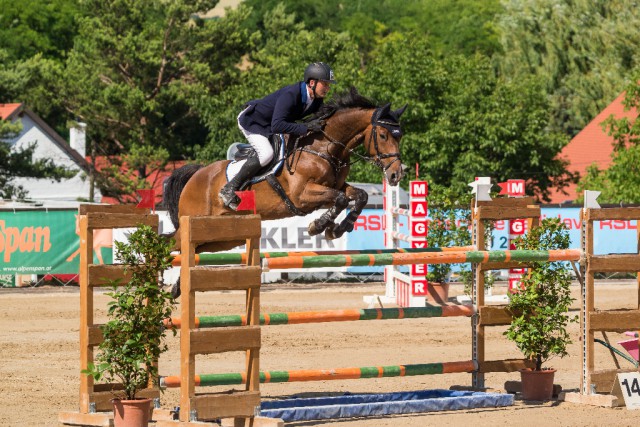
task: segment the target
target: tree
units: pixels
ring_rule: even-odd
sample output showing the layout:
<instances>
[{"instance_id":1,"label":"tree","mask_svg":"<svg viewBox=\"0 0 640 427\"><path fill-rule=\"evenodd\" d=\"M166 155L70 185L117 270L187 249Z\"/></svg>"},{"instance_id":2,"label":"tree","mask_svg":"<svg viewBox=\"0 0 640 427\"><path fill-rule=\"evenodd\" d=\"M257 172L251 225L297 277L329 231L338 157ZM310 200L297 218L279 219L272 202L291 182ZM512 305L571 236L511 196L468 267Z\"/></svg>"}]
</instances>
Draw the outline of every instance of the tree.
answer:
<instances>
[{"instance_id":1,"label":"tree","mask_svg":"<svg viewBox=\"0 0 640 427\"><path fill-rule=\"evenodd\" d=\"M133 185L139 187L150 172L151 159L132 159L129 154L153 153L156 163L158 153L165 154L159 165L169 160L193 157L193 147L203 143L206 137L206 131L194 106L198 100L218 92L237 78L242 57L252 46L253 36L239 26L249 11L241 7L218 20L201 20L196 15L214 7L218 0L182 0L169 2L161 1L88 0L83 3L83 16L79 20L79 33L66 64L65 84L62 90L68 112L86 123L92 152L96 155L116 155L124 157L125 162L138 165Z\"/></svg>"},{"instance_id":2,"label":"tree","mask_svg":"<svg viewBox=\"0 0 640 427\"><path fill-rule=\"evenodd\" d=\"M624 118L620 119L611 116L602 123L603 128L614 138L612 158L612 162L607 170L601 170L595 165L588 167L586 176L580 181L577 189L580 194L585 190L591 190L602 191L598 201L602 203L640 203L640 120ZM627 110L640 107L640 68L634 72L633 83L628 85L623 103Z\"/></svg>"},{"instance_id":3,"label":"tree","mask_svg":"<svg viewBox=\"0 0 640 427\"><path fill-rule=\"evenodd\" d=\"M225 158L228 146L235 141L245 141L237 126L237 117L244 103L250 100L262 97L283 86L301 81L305 67L311 62L321 60L330 64L334 70L338 83L332 87L332 92L348 87L356 81L360 63L356 45L347 34L318 29L311 31L306 30L303 24L296 23L293 14L286 14L283 7L279 5L265 17L266 33L264 46L251 54L247 59L248 66L234 83L226 86L222 92L208 98L202 97L197 107L209 129L209 138L207 144L198 151L198 159L206 162Z\"/></svg>"},{"instance_id":4,"label":"tree","mask_svg":"<svg viewBox=\"0 0 640 427\"><path fill-rule=\"evenodd\" d=\"M74 172L71 172L64 168L57 166L49 159L42 159L33 161L32 157L35 146L31 145L25 149L15 151L11 151L10 146L6 141L18 135L22 128L19 122L13 123L4 120L0 120L0 199L16 199L20 200L25 198L27 193L22 187L13 183L13 179L17 177L48 178L59 180L62 178L73 176Z\"/></svg>"},{"instance_id":5,"label":"tree","mask_svg":"<svg viewBox=\"0 0 640 427\"><path fill-rule=\"evenodd\" d=\"M546 91L551 95L553 111L552 127L573 136L619 95L630 72L640 59L636 46L640 43L640 35L636 30L640 24L640 9L629 5L627 0L510 0L503 2L505 9L497 23L505 53L496 60L503 76L517 80L533 74L543 79Z\"/></svg>"},{"instance_id":6,"label":"tree","mask_svg":"<svg viewBox=\"0 0 640 427\"><path fill-rule=\"evenodd\" d=\"M264 31L266 25L263 20L265 13L281 5L287 13L296 15L296 22L303 23L308 30L327 29L337 32L347 31L357 43L361 53L367 59L379 39L393 32L410 32L426 34L438 49L445 53L472 54L479 51L490 56L500 48L498 37L492 22L501 9L499 0L390 0L382 2L375 0L362 0L347 2L336 0L329 0L321 2L306 0L247 0L243 2L254 10L246 23L249 28Z\"/></svg>"},{"instance_id":7,"label":"tree","mask_svg":"<svg viewBox=\"0 0 640 427\"><path fill-rule=\"evenodd\" d=\"M66 130L66 120L62 100L56 87L63 76L63 68L61 62L57 60L46 58L41 54L37 54L32 57L14 61L10 60L8 51L0 48L0 103L23 103L36 113L61 134Z\"/></svg>"},{"instance_id":8,"label":"tree","mask_svg":"<svg viewBox=\"0 0 640 427\"><path fill-rule=\"evenodd\" d=\"M459 193L468 192L467 184L477 176L490 176L500 181L512 178L526 179L527 193L547 201L551 187L562 188L575 179L566 169L566 163L555 158L568 141L566 137L548 130L550 107L540 83L532 78L509 82L496 76L489 58L479 55L473 57L455 56L439 58L423 37L397 34L390 35L379 48L376 56L369 64L360 85L376 98L400 105L408 102L409 106L402 119L405 134L401 143L403 162L408 165L420 164L421 177L433 183L453 188ZM357 179L370 180L374 177L361 169Z\"/></svg>"},{"instance_id":9,"label":"tree","mask_svg":"<svg viewBox=\"0 0 640 427\"><path fill-rule=\"evenodd\" d=\"M49 0L45 2L38 0L22 0L18 2L10 0L0 0L0 49L4 49L8 54L7 60L11 62L25 60L41 54L44 58L62 60L67 52L73 45L73 40L77 30L76 18L79 12L78 0Z\"/></svg>"}]
</instances>

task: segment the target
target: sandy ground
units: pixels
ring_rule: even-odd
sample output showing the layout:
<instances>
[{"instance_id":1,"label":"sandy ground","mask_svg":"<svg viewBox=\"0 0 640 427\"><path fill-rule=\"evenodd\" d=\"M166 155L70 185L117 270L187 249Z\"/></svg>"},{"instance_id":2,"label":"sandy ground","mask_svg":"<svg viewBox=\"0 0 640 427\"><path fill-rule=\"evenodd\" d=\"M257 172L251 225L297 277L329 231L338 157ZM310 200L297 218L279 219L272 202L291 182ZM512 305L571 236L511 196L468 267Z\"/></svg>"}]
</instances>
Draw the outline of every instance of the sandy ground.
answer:
<instances>
[{"instance_id":1,"label":"sandy ground","mask_svg":"<svg viewBox=\"0 0 640 427\"><path fill-rule=\"evenodd\" d=\"M0 289L0 320L3 327L0 333L0 426L57 426L58 412L78 410L79 360L78 336L79 294L78 288ZM336 368L458 361L471 359L470 322L468 318L437 318L276 326L264 327L260 366L264 370ZM536 426L545 423L564 426L639 425L640 411L589 407L562 402L530 403L517 399L513 407L350 420L288 423L292 426L331 425L346 426L505 425ZM307 285L265 285L262 295L263 313L331 309L364 308L363 295L384 294L383 284ZM263 384L262 391L264 398L298 395L307 396L340 392L382 392L442 388L458 385L470 385L471 374L450 374L430 376L276 384ZM599 284L596 299L597 308L634 308L637 300L635 281L626 283ZM558 369L555 382L565 389L577 389L580 379L580 362L578 339L578 327L575 323L570 329L574 340L568 358L551 360L550 366ZM198 313L203 315L239 314L244 302L243 293L197 294ZM228 353L223 355L197 357L197 372L204 373L240 371L244 365L244 353ZM492 328L488 335L488 358L521 357L514 345L502 337L503 328ZM162 357L160 363L162 375L179 374L178 338L171 338L171 351ZM501 391L506 380L519 380L519 374L487 374L486 385ZM613 367L613 361L607 350L597 345L597 368ZM168 390L162 397L162 406L169 409L178 404L177 390ZM97 318L104 315L107 297L99 293L95 299ZM625 339L621 334L609 334L612 343ZM461 287L452 286L452 295L461 294ZM620 360L623 368L631 365L624 360ZM578 297L578 288L574 286L574 294Z\"/></svg>"}]
</instances>

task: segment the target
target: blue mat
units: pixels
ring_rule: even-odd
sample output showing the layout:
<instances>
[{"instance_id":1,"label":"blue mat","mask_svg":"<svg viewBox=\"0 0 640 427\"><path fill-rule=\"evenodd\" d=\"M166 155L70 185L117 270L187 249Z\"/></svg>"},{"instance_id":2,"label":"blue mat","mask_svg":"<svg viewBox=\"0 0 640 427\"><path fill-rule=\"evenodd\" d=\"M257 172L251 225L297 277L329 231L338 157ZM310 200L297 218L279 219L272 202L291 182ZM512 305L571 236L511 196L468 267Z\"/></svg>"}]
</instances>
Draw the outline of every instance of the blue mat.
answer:
<instances>
[{"instance_id":1,"label":"blue mat","mask_svg":"<svg viewBox=\"0 0 640 427\"><path fill-rule=\"evenodd\" d=\"M514 396L509 394L434 389L417 391L377 394L350 394L339 396L312 398L298 398L262 402L260 415L272 418L281 418L286 422L376 416L440 411L461 410L478 408L511 406L514 402Z\"/></svg>"}]
</instances>

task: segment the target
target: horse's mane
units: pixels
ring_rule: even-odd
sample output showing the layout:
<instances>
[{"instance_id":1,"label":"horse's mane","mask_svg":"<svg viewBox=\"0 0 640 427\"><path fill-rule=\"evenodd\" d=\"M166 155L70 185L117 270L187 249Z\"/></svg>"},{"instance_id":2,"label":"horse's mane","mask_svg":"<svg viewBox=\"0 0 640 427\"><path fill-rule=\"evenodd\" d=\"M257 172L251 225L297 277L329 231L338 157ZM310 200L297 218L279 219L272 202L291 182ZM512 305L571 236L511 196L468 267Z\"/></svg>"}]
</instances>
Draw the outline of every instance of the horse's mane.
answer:
<instances>
[{"instance_id":1,"label":"horse's mane","mask_svg":"<svg viewBox=\"0 0 640 427\"><path fill-rule=\"evenodd\" d=\"M320 118L318 117L326 118L332 115L336 112L343 109L354 108L370 109L377 108L377 104L373 101L359 94L356 88L352 86L350 90L337 94L329 101L324 103L320 108L313 116L313 118Z\"/></svg>"}]
</instances>

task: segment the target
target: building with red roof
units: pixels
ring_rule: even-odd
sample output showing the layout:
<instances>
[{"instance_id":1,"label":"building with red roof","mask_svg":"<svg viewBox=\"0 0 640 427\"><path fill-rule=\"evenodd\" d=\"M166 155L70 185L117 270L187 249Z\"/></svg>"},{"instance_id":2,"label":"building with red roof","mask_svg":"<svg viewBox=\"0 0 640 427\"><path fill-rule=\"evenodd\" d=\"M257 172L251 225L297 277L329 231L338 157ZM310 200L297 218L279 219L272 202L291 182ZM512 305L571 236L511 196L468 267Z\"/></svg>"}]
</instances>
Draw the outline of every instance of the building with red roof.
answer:
<instances>
[{"instance_id":1,"label":"building with red roof","mask_svg":"<svg viewBox=\"0 0 640 427\"><path fill-rule=\"evenodd\" d=\"M22 150L34 145L33 160L48 159L58 166L62 166L77 173L72 177L58 181L51 179L41 179L26 177L15 177L12 182L23 187L28 193L29 198L37 201L66 202L76 202L80 200L87 200L89 195L89 184L87 176L90 169L90 165L85 158L85 125L81 124L74 128L70 129L70 138L69 143L36 114L19 102L9 104L0 104L0 119L20 123L22 128L18 134L9 138L5 138L0 142L8 144L13 152ZM97 189L95 194L97 202L102 196Z\"/></svg>"},{"instance_id":2,"label":"building with red roof","mask_svg":"<svg viewBox=\"0 0 640 427\"><path fill-rule=\"evenodd\" d=\"M594 163L602 170L607 169L611 163L612 158L614 138L608 135L606 131L602 126L602 122L610 116L620 119L625 118L634 119L638 117L638 113L635 108L626 111L622 103L626 93L622 93L609 105L601 112L563 148L559 157L569 161L568 170L572 172L578 172L581 177L585 177L587 168ZM566 189L567 195L563 194L558 191L551 192L551 203L566 203L575 201L578 197L576 185L574 184Z\"/></svg>"}]
</instances>

